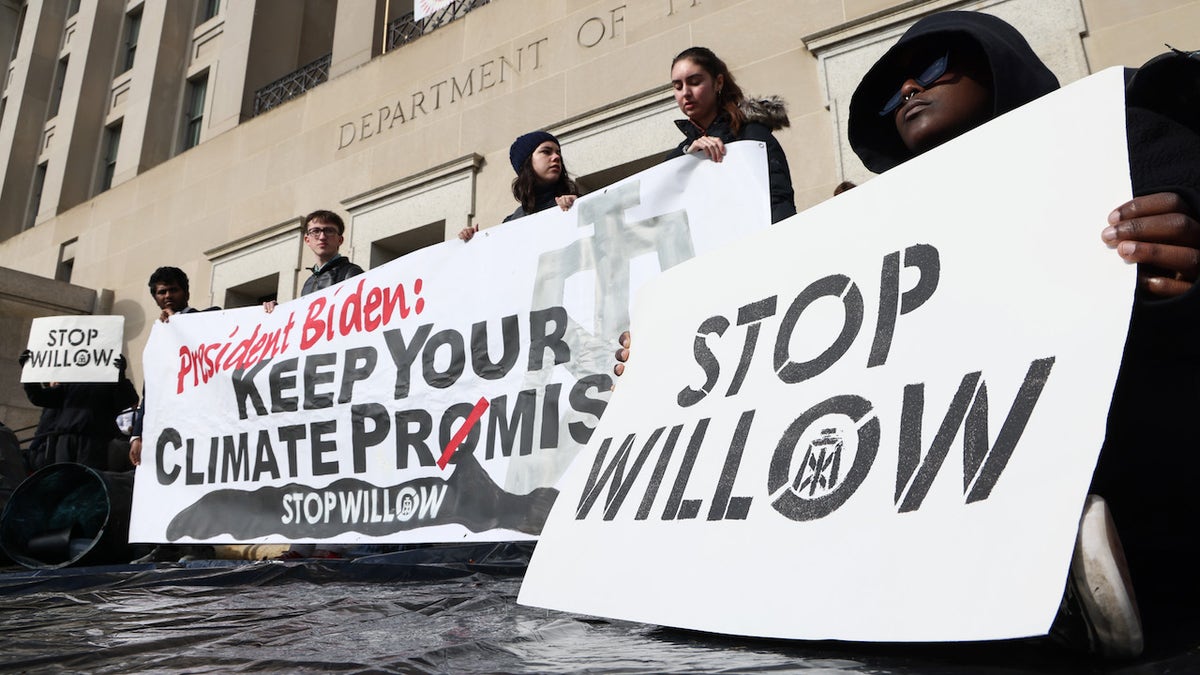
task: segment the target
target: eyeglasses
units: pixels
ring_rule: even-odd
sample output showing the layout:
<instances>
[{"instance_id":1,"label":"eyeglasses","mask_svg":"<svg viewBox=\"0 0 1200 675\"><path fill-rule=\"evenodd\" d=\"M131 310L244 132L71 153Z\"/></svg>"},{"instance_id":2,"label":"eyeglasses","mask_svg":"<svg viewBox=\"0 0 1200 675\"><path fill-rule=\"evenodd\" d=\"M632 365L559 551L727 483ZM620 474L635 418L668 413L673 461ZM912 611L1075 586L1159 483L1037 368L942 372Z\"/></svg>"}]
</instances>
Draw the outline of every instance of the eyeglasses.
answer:
<instances>
[{"instance_id":1,"label":"eyeglasses","mask_svg":"<svg viewBox=\"0 0 1200 675\"><path fill-rule=\"evenodd\" d=\"M945 54L935 60L919 75L913 79L923 88L928 88L947 72L949 52ZM897 91L887 102L879 113L880 116L886 116L894 112L903 103L903 85L910 78L905 78Z\"/></svg>"},{"instance_id":2,"label":"eyeglasses","mask_svg":"<svg viewBox=\"0 0 1200 675\"><path fill-rule=\"evenodd\" d=\"M323 235L327 237L331 237L339 234L337 227L326 227L324 228L314 228L306 230L306 235L314 238L318 238Z\"/></svg>"}]
</instances>

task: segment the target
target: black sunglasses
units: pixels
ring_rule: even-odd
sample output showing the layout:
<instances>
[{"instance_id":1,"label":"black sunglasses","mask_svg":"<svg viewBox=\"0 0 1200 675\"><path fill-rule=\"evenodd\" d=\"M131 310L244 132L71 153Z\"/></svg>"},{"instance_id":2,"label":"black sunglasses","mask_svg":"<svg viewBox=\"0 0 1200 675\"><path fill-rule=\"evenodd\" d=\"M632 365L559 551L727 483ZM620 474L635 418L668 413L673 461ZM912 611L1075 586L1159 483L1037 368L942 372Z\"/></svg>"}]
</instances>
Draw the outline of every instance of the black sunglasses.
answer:
<instances>
[{"instance_id":1,"label":"black sunglasses","mask_svg":"<svg viewBox=\"0 0 1200 675\"><path fill-rule=\"evenodd\" d=\"M947 52L935 60L919 75L914 79L923 88L927 88L944 75L948 67L949 52ZM888 100L879 113L880 117L889 115L899 108L903 100L903 81L901 87Z\"/></svg>"}]
</instances>

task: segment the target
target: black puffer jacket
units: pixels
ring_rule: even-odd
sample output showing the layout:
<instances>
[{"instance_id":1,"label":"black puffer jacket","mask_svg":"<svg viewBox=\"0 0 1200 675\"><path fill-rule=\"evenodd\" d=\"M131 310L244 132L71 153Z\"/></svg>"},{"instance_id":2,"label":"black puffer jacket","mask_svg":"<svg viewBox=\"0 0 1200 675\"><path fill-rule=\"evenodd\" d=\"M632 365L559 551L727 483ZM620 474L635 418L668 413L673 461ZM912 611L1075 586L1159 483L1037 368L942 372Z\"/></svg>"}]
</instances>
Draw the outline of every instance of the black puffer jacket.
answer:
<instances>
[{"instance_id":1,"label":"black puffer jacket","mask_svg":"<svg viewBox=\"0 0 1200 675\"><path fill-rule=\"evenodd\" d=\"M363 273L363 269L352 262L344 256L339 255L327 263L324 267L317 266L311 267L312 275L303 283L301 297L329 287L346 279Z\"/></svg>"},{"instance_id":2,"label":"black puffer jacket","mask_svg":"<svg viewBox=\"0 0 1200 675\"><path fill-rule=\"evenodd\" d=\"M1200 425L1195 421L1200 408L1200 290L1195 287L1180 297L1163 300L1140 294L1135 299L1128 336L1110 408L1105 440L1091 489L1108 500L1122 540L1149 635L1169 633L1181 620L1197 618L1195 608L1200 602L1200 584L1193 583L1196 554L1200 552ZM980 46L989 60L994 80L995 115L1002 114L1057 88L1057 81L1016 30L996 17L970 12L949 12L922 18L867 72L851 100L849 127L850 143L869 170L884 172L913 156L902 144L891 117L878 115L885 102L900 86L894 63L901 50L915 40L966 35ZM1171 192L1180 195L1196 215L1200 210L1200 60L1180 52L1162 55L1127 75L1126 122L1133 195ZM1096 223L1097 238L1105 223Z\"/></svg>"},{"instance_id":3,"label":"black puffer jacket","mask_svg":"<svg viewBox=\"0 0 1200 675\"><path fill-rule=\"evenodd\" d=\"M738 135L733 133L728 114L722 111L704 131L686 119L675 121L686 140L667 154L667 159L682 156L695 140L705 135L719 138L726 143L742 140L755 140L765 142L767 153L772 224L796 214L793 188L786 156L772 132L789 126L785 103L778 96L765 98L745 99L740 108L747 118Z\"/></svg>"}]
</instances>

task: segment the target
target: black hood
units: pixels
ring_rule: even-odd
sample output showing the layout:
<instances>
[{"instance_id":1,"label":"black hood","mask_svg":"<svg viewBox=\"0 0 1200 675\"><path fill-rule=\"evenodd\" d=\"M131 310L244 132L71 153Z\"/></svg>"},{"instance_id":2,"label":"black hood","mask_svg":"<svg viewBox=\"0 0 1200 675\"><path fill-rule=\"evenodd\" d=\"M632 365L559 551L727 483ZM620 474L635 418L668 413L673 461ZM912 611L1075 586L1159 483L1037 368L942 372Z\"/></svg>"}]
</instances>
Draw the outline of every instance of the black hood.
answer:
<instances>
[{"instance_id":1,"label":"black hood","mask_svg":"<svg viewBox=\"0 0 1200 675\"><path fill-rule=\"evenodd\" d=\"M901 85L891 73L899 54L910 44L935 34L969 39L981 48L990 66L993 90L994 116L1003 114L1058 88L1058 79L1035 54L1023 36L1011 25L993 16L976 12L952 11L930 15L917 22L869 69L852 96L849 111L848 137L851 146L867 168L876 173L881 173L911 158L913 154L902 143L891 116L878 115L887 100Z\"/></svg>"},{"instance_id":2,"label":"black hood","mask_svg":"<svg viewBox=\"0 0 1200 675\"><path fill-rule=\"evenodd\" d=\"M1156 56L1135 71L1127 71L1127 103L1129 107L1143 108L1165 116L1186 127L1195 134L1200 135L1200 51L1184 51L1173 49L1169 52Z\"/></svg>"}]
</instances>

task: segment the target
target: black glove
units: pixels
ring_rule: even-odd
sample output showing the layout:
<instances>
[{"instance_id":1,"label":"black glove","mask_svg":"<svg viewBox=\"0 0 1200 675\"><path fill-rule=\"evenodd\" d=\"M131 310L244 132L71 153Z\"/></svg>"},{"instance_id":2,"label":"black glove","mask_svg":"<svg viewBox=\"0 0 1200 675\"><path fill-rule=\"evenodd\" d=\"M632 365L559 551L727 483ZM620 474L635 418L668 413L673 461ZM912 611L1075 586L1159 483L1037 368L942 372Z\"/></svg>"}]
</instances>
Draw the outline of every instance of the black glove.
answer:
<instances>
[{"instance_id":1,"label":"black glove","mask_svg":"<svg viewBox=\"0 0 1200 675\"><path fill-rule=\"evenodd\" d=\"M123 378L126 370L127 365L127 361L122 353L114 360L114 363L118 369L119 376Z\"/></svg>"},{"instance_id":2,"label":"black glove","mask_svg":"<svg viewBox=\"0 0 1200 675\"><path fill-rule=\"evenodd\" d=\"M32 351L26 348L19 356L18 360L21 367L23 367L26 363L32 356Z\"/></svg>"}]
</instances>

